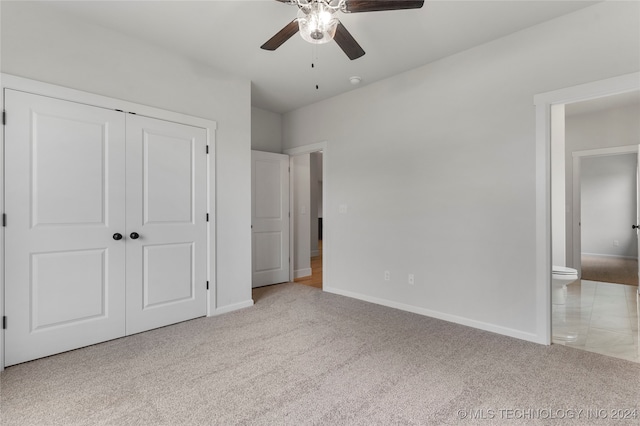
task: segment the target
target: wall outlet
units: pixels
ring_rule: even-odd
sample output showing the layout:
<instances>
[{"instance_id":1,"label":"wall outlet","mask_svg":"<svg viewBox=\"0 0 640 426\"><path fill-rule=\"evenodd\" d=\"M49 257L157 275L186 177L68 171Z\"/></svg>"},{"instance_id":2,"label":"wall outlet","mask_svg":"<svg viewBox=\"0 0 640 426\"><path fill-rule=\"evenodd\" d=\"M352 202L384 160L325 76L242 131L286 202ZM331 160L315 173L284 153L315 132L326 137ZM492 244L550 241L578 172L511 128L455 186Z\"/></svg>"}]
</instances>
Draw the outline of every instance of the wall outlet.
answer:
<instances>
[{"instance_id":1,"label":"wall outlet","mask_svg":"<svg viewBox=\"0 0 640 426\"><path fill-rule=\"evenodd\" d=\"M390 281L390 271L384 271L384 280L386 281Z\"/></svg>"},{"instance_id":2,"label":"wall outlet","mask_svg":"<svg viewBox=\"0 0 640 426\"><path fill-rule=\"evenodd\" d=\"M617 240L613 240L613 246L618 247L619 245L619 241Z\"/></svg>"},{"instance_id":3,"label":"wall outlet","mask_svg":"<svg viewBox=\"0 0 640 426\"><path fill-rule=\"evenodd\" d=\"M409 285L413 285L415 284L414 275L415 274L409 274L408 277L408 283Z\"/></svg>"}]
</instances>

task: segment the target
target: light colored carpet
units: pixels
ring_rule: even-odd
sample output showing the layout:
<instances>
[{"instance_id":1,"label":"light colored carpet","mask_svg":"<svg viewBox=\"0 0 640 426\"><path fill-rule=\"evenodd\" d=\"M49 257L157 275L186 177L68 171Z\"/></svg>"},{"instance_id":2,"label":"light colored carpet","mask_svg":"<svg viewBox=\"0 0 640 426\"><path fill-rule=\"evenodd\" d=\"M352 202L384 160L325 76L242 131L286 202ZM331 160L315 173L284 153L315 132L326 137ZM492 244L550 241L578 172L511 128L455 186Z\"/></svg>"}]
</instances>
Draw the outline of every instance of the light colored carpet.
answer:
<instances>
[{"instance_id":1,"label":"light colored carpet","mask_svg":"<svg viewBox=\"0 0 640 426\"><path fill-rule=\"evenodd\" d=\"M543 346L323 292L315 288L294 284L284 284L255 290L256 306L214 318L202 318L8 368L0 377L2 425L279 425L338 425L541 424L565 424L566 419L508 419L509 410L590 410L640 409L640 364L557 345ZM485 417L494 417L493 421L461 419L460 411L474 408ZM606 424L610 421L588 419L585 411L581 419L570 424ZM635 421L612 421L615 425L639 424Z\"/></svg>"},{"instance_id":2,"label":"light colored carpet","mask_svg":"<svg viewBox=\"0 0 640 426\"><path fill-rule=\"evenodd\" d=\"M581 255L582 280L631 285L638 286L638 263L637 259L631 259L599 256L587 255Z\"/></svg>"}]
</instances>

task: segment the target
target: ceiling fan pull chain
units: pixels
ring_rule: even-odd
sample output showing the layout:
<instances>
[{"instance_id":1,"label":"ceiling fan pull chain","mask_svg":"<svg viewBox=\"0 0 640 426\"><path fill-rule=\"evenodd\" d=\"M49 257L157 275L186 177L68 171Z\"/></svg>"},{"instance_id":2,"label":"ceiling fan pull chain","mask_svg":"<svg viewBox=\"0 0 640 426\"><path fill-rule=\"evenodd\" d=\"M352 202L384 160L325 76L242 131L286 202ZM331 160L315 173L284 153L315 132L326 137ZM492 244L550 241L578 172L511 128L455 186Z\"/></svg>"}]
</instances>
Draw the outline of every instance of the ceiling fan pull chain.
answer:
<instances>
[{"instance_id":1,"label":"ceiling fan pull chain","mask_svg":"<svg viewBox=\"0 0 640 426\"><path fill-rule=\"evenodd\" d=\"M318 61L318 47L317 45L313 45L312 48L312 65L311 63L312 69L316 70L316 66L315 65ZM319 90L319 86L316 82L315 86L316 90ZM318 73L316 71L315 75L317 78Z\"/></svg>"}]
</instances>

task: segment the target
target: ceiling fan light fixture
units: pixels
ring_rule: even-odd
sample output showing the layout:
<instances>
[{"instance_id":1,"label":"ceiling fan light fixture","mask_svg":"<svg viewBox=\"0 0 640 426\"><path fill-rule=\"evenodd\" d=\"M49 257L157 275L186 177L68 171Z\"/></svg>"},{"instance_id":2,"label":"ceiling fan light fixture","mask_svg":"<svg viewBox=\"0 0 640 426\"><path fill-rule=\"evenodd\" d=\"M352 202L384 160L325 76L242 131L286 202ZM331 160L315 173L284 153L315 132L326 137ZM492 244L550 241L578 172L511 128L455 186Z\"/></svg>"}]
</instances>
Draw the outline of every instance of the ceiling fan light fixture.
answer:
<instances>
[{"instance_id":1,"label":"ceiling fan light fixture","mask_svg":"<svg viewBox=\"0 0 640 426\"><path fill-rule=\"evenodd\" d=\"M330 42L334 37L339 20L334 16L337 10L328 6L323 1L309 3L301 7L298 11L297 20L302 38L306 41L313 44L322 44Z\"/></svg>"},{"instance_id":2,"label":"ceiling fan light fixture","mask_svg":"<svg viewBox=\"0 0 640 426\"><path fill-rule=\"evenodd\" d=\"M261 46L265 50L275 50L299 31L304 40L313 44L323 44L334 40L351 61L363 56L365 52L351 34L339 20L336 12L354 13L409 9L420 9L424 4L424 0L276 0L298 8L298 16Z\"/></svg>"}]
</instances>

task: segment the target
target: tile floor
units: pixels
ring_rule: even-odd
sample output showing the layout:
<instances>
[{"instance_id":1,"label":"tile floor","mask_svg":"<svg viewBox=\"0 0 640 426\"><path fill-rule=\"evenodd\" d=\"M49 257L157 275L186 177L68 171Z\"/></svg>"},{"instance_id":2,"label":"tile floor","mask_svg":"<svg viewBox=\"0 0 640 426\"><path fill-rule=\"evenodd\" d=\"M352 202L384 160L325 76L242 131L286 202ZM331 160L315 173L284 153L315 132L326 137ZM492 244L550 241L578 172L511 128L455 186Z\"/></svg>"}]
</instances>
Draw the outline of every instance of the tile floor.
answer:
<instances>
[{"instance_id":1,"label":"tile floor","mask_svg":"<svg viewBox=\"0 0 640 426\"><path fill-rule=\"evenodd\" d=\"M552 322L553 342L580 349L603 354L640 363L638 304L638 287L635 286L580 280L567 286L567 300L565 305L553 305L552 316Z\"/></svg>"}]
</instances>

